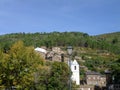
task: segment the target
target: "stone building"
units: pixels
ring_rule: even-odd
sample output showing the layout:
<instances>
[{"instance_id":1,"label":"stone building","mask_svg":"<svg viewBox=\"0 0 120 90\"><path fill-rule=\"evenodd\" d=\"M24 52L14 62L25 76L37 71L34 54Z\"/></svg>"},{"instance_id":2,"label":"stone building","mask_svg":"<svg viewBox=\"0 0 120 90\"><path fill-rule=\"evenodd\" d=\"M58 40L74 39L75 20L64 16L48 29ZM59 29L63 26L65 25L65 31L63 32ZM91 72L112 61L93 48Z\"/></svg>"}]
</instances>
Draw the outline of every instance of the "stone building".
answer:
<instances>
[{"instance_id":1,"label":"stone building","mask_svg":"<svg viewBox=\"0 0 120 90\"><path fill-rule=\"evenodd\" d=\"M53 52L61 54L62 52L60 48L58 47L53 47L52 50Z\"/></svg>"},{"instance_id":2,"label":"stone building","mask_svg":"<svg viewBox=\"0 0 120 90\"><path fill-rule=\"evenodd\" d=\"M67 60L65 56L64 58L64 52L58 47L53 47L52 50L49 50L45 49L45 47L40 48L38 47L34 49L36 52L40 53L40 54L44 59L52 61L56 61L61 62L62 61L63 62Z\"/></svg>"},{"instance_id":3,"label":"stone building","mask_svg":"<svg viewBox=\"0 0 120 90\"><path fill-rule=\"evenodd\" d=\"M86 72L86 78L85 76L86 80L86 84L89 85L93 85L102 86L106 86L106 76L104 75L99 74L101 73L95 72Z\"/></svg>"},{"instance_id":4,"label":"stone building","mask_svg":"<svg viewBox=\"0 0 120 90\"><path fill-rule=\"evenodd\" d=\"M38 48L33 49L37 52L40 53L41 56L45 59L47 52L48 51L42 48L36 47Z\"/></svg>"}]
</instances>

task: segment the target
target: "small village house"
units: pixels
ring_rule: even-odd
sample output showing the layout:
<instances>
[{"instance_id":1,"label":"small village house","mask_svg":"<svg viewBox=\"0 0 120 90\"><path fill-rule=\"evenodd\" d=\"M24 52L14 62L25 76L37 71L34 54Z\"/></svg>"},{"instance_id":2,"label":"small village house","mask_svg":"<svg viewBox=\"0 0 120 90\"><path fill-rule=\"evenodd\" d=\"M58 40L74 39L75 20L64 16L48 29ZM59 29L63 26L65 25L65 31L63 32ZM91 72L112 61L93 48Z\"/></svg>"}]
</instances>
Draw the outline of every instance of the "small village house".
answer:
<instances>
[{"instance_id":1,"label":"small village house","mask_svg":"<svg viewBox=\"0 0 120 90\"><path fill-rule=\"evenodd\" d=\"M101 74L97 72L93 72L89 71L90 72L86 72L86 78L85 76L86 80L86 84L89 85L93 85L102 86L106 86L106 76L105 75L101 75Z\"/></svg>"}]
</instances>

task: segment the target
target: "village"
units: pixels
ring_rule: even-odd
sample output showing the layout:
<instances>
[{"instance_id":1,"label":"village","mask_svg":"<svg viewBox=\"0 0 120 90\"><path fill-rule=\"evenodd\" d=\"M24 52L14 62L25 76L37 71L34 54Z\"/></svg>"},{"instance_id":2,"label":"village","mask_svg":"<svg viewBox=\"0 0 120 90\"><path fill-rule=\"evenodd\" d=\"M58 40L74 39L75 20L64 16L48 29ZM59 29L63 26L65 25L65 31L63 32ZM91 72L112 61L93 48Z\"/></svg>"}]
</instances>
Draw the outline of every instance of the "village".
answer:
<instances>
[{"instance_id":1,"label":"village","mask_svg":"<svg viewBox=\"0 0 120 90\"><path fill-rule=\"evenodd\" d=\"M81 59L82 61L82 58L80 57L76 57L72 60L68 60L70 59L67 54L67 52L61 50L61 48L57 47L53 47L53 48L48 50L46 47L38 47L34 49L36 50L35 51L39 53L40 53L41 56L46 60L53 61L53 62L55 61L67 63L70 68L72 72L72 74L70 78L71 78L72 82L74 82L78 87L78 89L76 90L120 90L120 89L119 85L114 85L114 89L113 87L113 83L112 83L110 75L109 76L108 71L105 71L105 75L104 73L103 75L98 72L87 70L85 73L84 79L85 80L81 79L80 74L81 68L86 68L84 69L88 68L79 64L78 63L76 59Z\"/></svg>"}]
</instances>

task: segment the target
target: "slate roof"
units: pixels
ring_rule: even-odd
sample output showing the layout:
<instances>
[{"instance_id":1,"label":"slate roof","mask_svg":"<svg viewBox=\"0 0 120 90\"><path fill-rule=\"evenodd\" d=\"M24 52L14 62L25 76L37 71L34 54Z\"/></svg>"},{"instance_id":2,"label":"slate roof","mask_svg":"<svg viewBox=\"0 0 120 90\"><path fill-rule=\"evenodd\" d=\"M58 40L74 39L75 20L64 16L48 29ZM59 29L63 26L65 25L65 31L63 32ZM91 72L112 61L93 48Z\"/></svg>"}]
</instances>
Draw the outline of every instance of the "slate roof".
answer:
<instances>
[{"instance_id":1,"label":"slate roof","mask_svg":"<svg viewBox=\"0 0 120 90\"><path fill-rule=\"evenodd\" d=\"M101 75L101 74L97 72L90 71L85 73L87 74L85 75Z\"/></svg>"}]
</instances>

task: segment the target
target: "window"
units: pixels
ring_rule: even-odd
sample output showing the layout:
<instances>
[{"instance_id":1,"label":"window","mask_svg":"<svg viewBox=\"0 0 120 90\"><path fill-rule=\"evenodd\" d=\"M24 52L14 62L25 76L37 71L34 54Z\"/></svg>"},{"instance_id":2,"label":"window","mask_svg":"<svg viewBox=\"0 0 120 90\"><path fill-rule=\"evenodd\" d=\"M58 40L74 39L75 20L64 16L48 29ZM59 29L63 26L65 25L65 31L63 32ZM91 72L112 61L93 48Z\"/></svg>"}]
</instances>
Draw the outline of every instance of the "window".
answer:
<instances>
[{"instance_id":1,"label":"window","mask_svg":"<svg viewBox=\"0 0 120 90\"><path fill-rule=\"evenodd\" d=\"M76 70L76 66L74 66L74 70Z\"/></svg>"}]
</instances>

